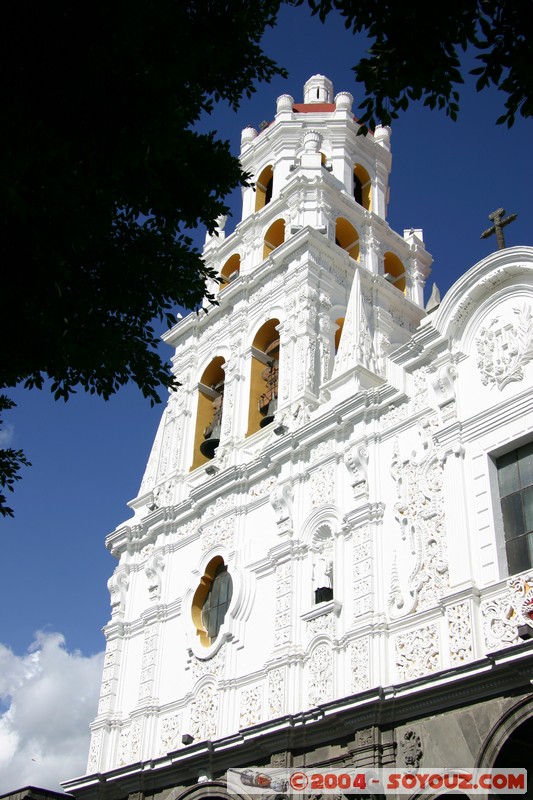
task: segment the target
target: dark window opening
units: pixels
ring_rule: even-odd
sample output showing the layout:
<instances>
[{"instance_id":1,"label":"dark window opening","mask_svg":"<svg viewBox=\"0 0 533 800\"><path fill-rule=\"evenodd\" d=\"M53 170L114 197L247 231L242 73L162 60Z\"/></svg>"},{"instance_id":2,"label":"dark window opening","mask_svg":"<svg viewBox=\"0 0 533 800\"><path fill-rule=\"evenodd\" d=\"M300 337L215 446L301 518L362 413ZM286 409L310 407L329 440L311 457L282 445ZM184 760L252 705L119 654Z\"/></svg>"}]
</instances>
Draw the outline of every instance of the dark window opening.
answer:
<instances>
[{"instance_id":1,"label":"dark window opening","mask_svg":"<svg viewBox=\"0 0 533 800\"><path fill-rule=\"evenodd\" d=\"M533 441L499 458L496 462L501 503L508 568L511 575L531 568L533 564Z\"/></svg>"},{"instance_id":2,"label":"dark window opening","mask_svg":"<svg viewBox=\"0 0 533 800\"><path fill-rule=\"evenodd\" d=\"M359 205L363 205L363 187L362 183L358 177L354 174L354 199Z\"/></svg>"}]
</instances>

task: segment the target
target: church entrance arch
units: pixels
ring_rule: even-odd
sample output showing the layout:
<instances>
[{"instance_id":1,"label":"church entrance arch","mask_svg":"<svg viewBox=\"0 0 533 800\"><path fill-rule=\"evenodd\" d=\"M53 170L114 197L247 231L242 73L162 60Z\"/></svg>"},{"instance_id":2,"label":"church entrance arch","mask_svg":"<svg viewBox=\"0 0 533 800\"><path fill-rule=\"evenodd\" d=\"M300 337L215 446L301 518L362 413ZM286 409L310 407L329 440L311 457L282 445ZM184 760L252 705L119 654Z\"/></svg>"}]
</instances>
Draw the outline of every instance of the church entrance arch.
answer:
<instances>
[{"instance_id":1,"label":"church entrance arch","mask_svg":"<svg viewBox=\"0 0 533 800\"><path fill-rule=\"evenodd\" d=\"M532 800L533 796L533 696L529 696L512 707L498 722L489 735L480 754L477 766L495 768L527 768L527 793L518 795L525 800ZM496 794L488 797L500 800L509 799L517 795Z\"/></svg>"}]
</instances>

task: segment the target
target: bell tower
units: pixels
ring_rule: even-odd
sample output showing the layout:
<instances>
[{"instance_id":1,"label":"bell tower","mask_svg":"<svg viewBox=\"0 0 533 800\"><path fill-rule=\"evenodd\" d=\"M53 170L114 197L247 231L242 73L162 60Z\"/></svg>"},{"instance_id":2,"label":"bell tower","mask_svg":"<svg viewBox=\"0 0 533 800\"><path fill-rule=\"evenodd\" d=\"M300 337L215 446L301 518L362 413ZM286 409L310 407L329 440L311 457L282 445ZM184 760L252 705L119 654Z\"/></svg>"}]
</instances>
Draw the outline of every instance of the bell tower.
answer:
<instances>
[{"instance_id":1,"label":"bell tower","mask_svg":"<svg viewBox=\"0 0 533 800\"><path fill-rule=\"evenodd\" d=\"M172 368L181 386L169 396L138 495L130 504L134 515L107 537L107 546L119 562L109 584L111 608L100 703L94 724L87 772L118 775L137 762L152 763L154 772L204 749L208 752L284 715L297 714L379 684L387 685L387 646L383 632L387 601L375 568L382 555L383 511L378 493L379 471L371 455L379 440L378 409L388 409L391 396L406 389L403 371L388 356L408 341L424 316L423 289L432 263L419 230L393 231L386 222L391 164L391 132L386 126L360 137L349 92L334 95L331 80L316 74L305 84L302 104L285 94L278 98L274 120L261 132L249 127L242 131L241 162L255 182L242 192L242 216L233 233L226 235L224 218L206 242L203 256L219 277L208 287L219 303L179 321L162 339L173 349Z\"/></svg>"}]
</instances>

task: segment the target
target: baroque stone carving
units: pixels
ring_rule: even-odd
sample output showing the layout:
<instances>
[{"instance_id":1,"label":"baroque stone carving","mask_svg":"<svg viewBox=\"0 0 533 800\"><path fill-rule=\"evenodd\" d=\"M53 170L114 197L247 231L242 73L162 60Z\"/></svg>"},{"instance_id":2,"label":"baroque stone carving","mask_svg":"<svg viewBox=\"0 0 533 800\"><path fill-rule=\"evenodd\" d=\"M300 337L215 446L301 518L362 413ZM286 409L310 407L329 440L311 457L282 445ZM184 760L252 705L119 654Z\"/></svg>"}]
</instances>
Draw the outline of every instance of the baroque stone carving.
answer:
<instances>
[{"instance_id":1,"label":"baroque stone carving","mask_svg":"<svg viewBox=\"0 0 533 800\"><path fill-rule=\"evenodd\" d=\"M347 450L344 454L344 462L348 470L351 474L352 480L351 484L356 498L368 495L368 466L369 454L365 445L360 445Z\"/></svg>"},{"instance_id":2,"label":"baroque stone carving","mask_svg":"<svg viewBox=\"0 0 533 800\"><path fill-rule=\"evenodd\" d=\"M240 720L239 725L241 729L249 727L261 721L262 717L262 704L263 692L261 684L241 691L240 706Z\"/></svg>"},{"instance_id":3,"label":"baroque stone carving","mask_svg":"<svg viewBox=\"0 0 533 800\"><path fill-rule=\"evenodd\" d=\"M271 671L268 677L268 691L269 713L271 717L281 716L284 711L284 675L283 670L278 668Z\"/></svg>"},{"instance_id":4,"label":"baroque stone carving","mask_svg":"<svg viewBox=\"0 0 533 800\"><path fill-rule=\"evenodd\" d=\"M533 629L533 573L521 576L513 576L507 580L507 584L509 599L509 608L507 612L508 619L516 626L527 626Z\"/></svg>"},{"instance_id":5,"label":"baroque stone carving","mask_svg":"<svg viewBox=\"0 0 533 800\"><path fill-rule=\"evenodd\" d=\"M128 571L127 566L123 568L118 568L108 582L108 587L110 594L110 600L112 612L112 616L120 616L124 615L126 595L129 582Z\"/></svg>"},{"instance_id":6,"label":"baroque stone carving","mask_svg":"<svg viewBox=\"0 0 533 800\"><path fill-rule=\"evenodd\" d=\"M162 718L161 723L160 746L160 754L164 755L175 750L180 746L179 737L181 722L180 715L176 713Z\"/></svg>"},{"instance_id":7,"label":"baroque stone carving","mask_svg":"<svg viewBox=\"0 0 533 800\"><path fill-rule=\"evenodd\" d=\"M503 646L517 643L519 641L516 624L509 617L509 608L510 610L509 598L504 595L500 595L499 597L493 598L481 604L481 610L486 652L490 652L499 649Z\"/></svg>"},{"instance_id":8,"label":"baroque stone carving","mask_svg":"<svg viewBox=\"0 0 533 800\"><path fill-rule=\"evenodd\" d=\"M218 680L222 679L224 675L224 671L226 660L226 648L223 644L213 656L208 659L200 659L193 654L192 650L189 650L189 659L188 668L190 668L194 681L204 675L211 675Z\"/></svg>"},{"instance_id":9,"label":"baroque stone carving","mask_svg":"<svg viewBox=\"0 0 533 800\"><path fill-rule=\"evenodd\" d=\"M370 683L369 642L368 638L362 638L355 641L350 644L351 683L351 691L354 693L368 689Z\"/></svg>"},{"instance_id":10,"label":"baroque stone carving","mask_svg":"<svg viewBox=\"0 0 533 800\"><path fill-rule=\"evenodd\" d=\"M450 664L457 665L473 660L472 623L469 605L467 602L463 602L447 608L446 613L448 624L450 656Z\"/></svg>"},{"instance_id":11,"label":"baroque stone carving","mask_svg":"<svg viewBox=\"0 0 533 800\"><path fill-rule=\"evenodd\" d=\"M218 697L216 689L213 685L209 684L203 686L196 695L191 705L190 712L190 733L196 741L201 741L215 738L217 727L218 703Z\"/></svg>"},{"instance_id":12,"label":"baroque stone carving","mask_svg":"<svg viewBox=\"0 0 533 800\"><path fill-rule=\"evenodd\" d=\"M332 654L330 648L325 644L320 644L313 650L308 666L308 702L311 707L316 706L331 699L333 690L333 675Z\"/></svg>"},{"instance_id":13,"label":"baroque stone carving","mask_svg":"<svg viewBox=\"0 0 533 800\"><path fill-rule=\"evenodd\" d=\"M410 680L435 671L439 665L439 656L438 633L436 625L428 625L397 635L396 640L396 665L399 679L403 681Z\"/></svg>"},{"instance_id":14,"label":"baroque stone carving","mask_svg":"<svg viewBox=\"0 0 533 800\"><path fill-rule=\"evenodd\" d=\"M335 616L332 611L328 613L314 618L315 619L308 620L306 625L308 634L313 635L320 633L324 633L333 637L335 633Z\"/></svg>"},{"instance_id":15,"label":"baroque stone carving","mask_svg":"<svg viewBox=\"0 0 533 800\"><path fill-rule=\"evenodd\" d=\"M217 544L222 544L232 549L233 545L235 520L233 516L229 516L218 520L202 529L201 538L201 545L203 551Z\"/></svg>"},{"instance_id":16,"label":"baroque stone carving","mask_svg":"<svg viewBox=\"0 0 533 800\"><path fill-rule=\"evenodd\" d=\"M95 773L98 771L103 732L101 728L92 732L87 768L87 773L90 774Z\"/></svg>"},{"instance_id":17,"label":"baroque stone carving","mask_svg":"<svg viewBox=\"0 0 533 800\"><path fill-rule=\"evenodd\" d=\"M407 730L400 741L400 745L405 766L412 769L419 769L423 753L421 739L419 735L414 730Z\"/></svg>"},{"instance_id":18,"label":"baroque stone carving","mask_svg":"<svg viewBox=\"0 0 533 800\"><path fill-rule=\"evenodd\" d=\"M444 525L443 489L442 484L443 467L435 450L431 434L434 421L425 418L419 422L420 446L408 459L401 459L397 441L394 447L391 473L396 483L398 500L394 507L396 519L400 527L403 541L413 564L407 583L409 599L405 602L396 565L393 565L389 598L389 615L396 617L436 605L449 585L447 554Z\"/></svg>"},{"instance_id":19,"label":"baroque stone carving","mask_svg":"<svg viewBox=\"0 0 533 800\"><path fill-rule=\"evenodd\" d=\"M152 601L161 599L161 587L162 575L165 565L164 553L160 551L154 551L148 560L145 567L145 571L148 581L148 586L149 596Z\"/></svg>"},{"instance_id":20,"label":"baroque stone carving","mask_svg":"<svg viewBox=\"0 0 533 800\"><path fill-rule=\"evenodd\" d=\"M334 502L335 485L334 478L334 464L328 464L312 472L310 479L310 488L311 506L316 507L325 504L329 504Z\"/></svg>"},{"instance_id":21,"label":"baroque stone carving","mask_svg":"<svg viewBox=\"0 0 533 800\"><path fill-rule=\"evenodd\" d=\"M372 610L372 546L369 526L365 525L357 529L353 534L353 567L354 619Z\"/></svg>"},{"instance_id":22,"label":"baroque stone carving","mask_svg":"<svg viewBox=\"0 0 533 800\"><path fill-rule=\"evenodd\" d=\"M291 634L291 623L290 616L292 585L292 563L288 561L280 564L276 568L276 611L274 641L275 646L283 645L290 642Z\"/></svg>"},{"instance_id":23,"label":"baroque stone carving","mask_svg":"<svg viewBox=\"0 0 533 800\"><path fill-rule=\"evenodd\" d=\"M522 381L524 376L523 367L533 359L533 313L530 305L525 303L520 306L513 308L516 323L506 322L500 317L493 318L488 325L480 330L476 343L478 354L477 364L483 385L492 387L496 385L500 391L511 382Z\"/></svg>"},{"instance_id":24,"label":"baroque stone carving","mask_svg":"<svg viewBox=\"0 0 533 800\"><path fill-rule=\"evenodd\" d=\"M292 528L292 505L293 493L291 485L288 483L281 485L275 486L270 495L270 501L276 516L276 522L281 532Z\"/></svg>"}]
</instances>

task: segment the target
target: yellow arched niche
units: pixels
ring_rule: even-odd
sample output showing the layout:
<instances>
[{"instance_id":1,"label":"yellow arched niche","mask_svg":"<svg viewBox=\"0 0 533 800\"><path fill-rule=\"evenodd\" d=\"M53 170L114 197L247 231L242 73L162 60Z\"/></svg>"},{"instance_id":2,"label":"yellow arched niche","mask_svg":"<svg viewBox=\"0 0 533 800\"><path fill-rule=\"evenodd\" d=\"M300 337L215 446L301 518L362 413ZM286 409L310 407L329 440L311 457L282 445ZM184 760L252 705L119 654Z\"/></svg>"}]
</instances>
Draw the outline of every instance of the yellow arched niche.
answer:
<instances>
[{"instance_id":1,"label":"yellow arched niche","mask_svg":"<svg viewBox=\"0 0 533 800\"><path fill-rule=\"evenodd\" d=\"M250 391L248 426L247 436L257 432L272 417L277 399L278 385L279 343L279 334L276 327L280 324L278 319L271 319L261 326L254 338L252 345Z\"/></svg>"},{"instance_id":2,"label":"yellow arched niche","mask_svg":"<svg viewBox=\"0 0 533 800\"><path fill-rule=\"evenodd\" d=\"M200 450L200 446L205 440L204 433L213 421L217 410L214 406L214 402L218 399L222 400L224 387L224 371L223 366L225 362L223 357L219 356L213 359L203 373L198 385L198 398L193 460L191 471L209 460Z\"/></svg>"},{"instance_id":3,"label":"yellow arched niche","mask_svg":"<svg viewBox=\"0 0 533 800\"><path fill-rule=\"evenodd\" d=\"M235 253L226 261L220 273L220 282L218 292L222 291L240 272L240 266L241 258L239 253Z\"/></svg>"},{"instance_id":4,"label":"yellow arched niche","mask_svg":"<svg viewBox=\"0 0 533 800\"><path fill-rule=\"evenodd\" d=\"M355 164L354 169L354 198L358 204L359 204L367 210L371 211L372 202L371 181L370 177L366 169L361 164Z\"/></svg>"},{"instance_id":5,"label":"yellow arched niche","mask_svg":"<svg viewBox=\"0 0 533 800\"><path fill-rule=\"evenodd\" d=\"M285 238L285 223L283 219L277 219L268 229L264 238L263 259L266 259L270 254L272 252L284 242Z\"/></svg>"},{"instance_id":6,"label":"yellow arched niche","mask_svg":"<svg viewBox=\"0 0 533 800\"><path fill-rule=\"evenodd\" d=\"M384 255L384 275L389 282L402 292L405 292L406 285L405 272L405 268L398 256L391 252L386 252Z\"/></svg>"},{"instance_id":7,"label":"yellow arched niche","mask_svg":"<svg viewBox=\"0 0 533 800\"><path fill-rule=\"evenodd\" d=\"M269 203L272 197L273 179L273 169L271 164L263 169L258 178L255 187L256 191L255 212L260 210Z\"/></svg>"},{"instance_id":8,"label":"yellow arched niche","mask_svg":"<svg viewBox=\"0 0 533 800\"><path fill-rule=\"evenodd\" d=\"M341 248L345 249L354 260L359 261L360 252L359 243L359 236L353 225L344 218L340 217L336 220L335 241Z\"/></svg>"}]
</instances>

